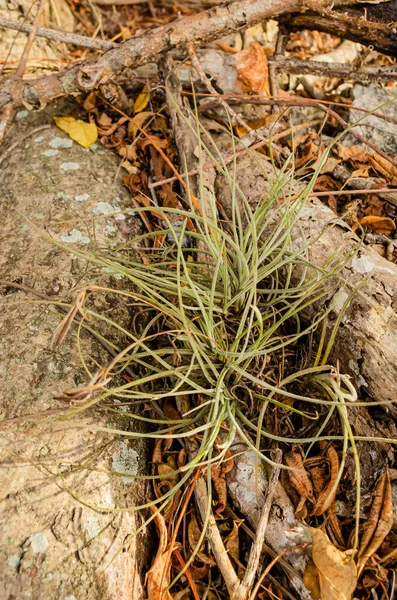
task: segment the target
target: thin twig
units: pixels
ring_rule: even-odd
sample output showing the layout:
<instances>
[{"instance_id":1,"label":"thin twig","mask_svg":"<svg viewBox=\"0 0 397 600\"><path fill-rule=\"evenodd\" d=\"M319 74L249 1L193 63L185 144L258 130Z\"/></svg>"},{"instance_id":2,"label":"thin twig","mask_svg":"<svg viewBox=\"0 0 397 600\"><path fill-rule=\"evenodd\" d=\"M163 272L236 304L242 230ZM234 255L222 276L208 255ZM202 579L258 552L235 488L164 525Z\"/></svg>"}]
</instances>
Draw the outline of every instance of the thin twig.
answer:
<instances>
[{"instance_id":1,"label":"thin twig","mask_svg":"<svg viewBox=\"0 0 397 600\"><path fill-rule=\"evenodd\" d=\"M223 94L223 98L227 99L231 103L242 104L265 105L272 106L277 105L289 107L316 107L321 108L321 106L338 106L347 110L353 110L374 116L388 121L397 125L397 118L357 106L340 102L330 101L299 97L258 97L250 95ZM204 112L213 107L213 103L199 105L199 112ZM217 96L213 94L207 94L195 92L196 96L212 98ZM194 92L184 91L184 95L193 95Z\"/></svg>"},{"instance_id":2,"label":"thin twig","mask_svg":"<svg viewBox=\"0 0 397 600\"><path fill-rule=\"evenodd\" d=\"M263 551L263 547L270 511L273 503L274 493L275 493L280 472L280 467L273 467L268 482L266 499L263 506L259 522L257 527L255 539L250 551L247 567L241 587L241 599L246 599L254 583L261 555ZM274 453L273 461L281 464L282 454L281 450L277 449Z\"/></svg>"},{"instance_id":3,"label":"thin twig","mask_svg":"<svg viewBox=\"0 0 397 600\"><path fill-rule=\"evenodd\" d=\"M33 27L29 34L16 72L16 77L21 78L23 77L25 71L28 58L33 44L36 37L38 27L40 18L44 8L46 0L40 0L37 12L34 20Z\"/></svg>"},{"instance_id":4,"label":"thin twig","mask_svg":"<svg viewBox=\"0 0 397 600\"><path fill-rule=\"evenodd\" d=\"M68 32L49 28L37 27L36 36L41 37L58 42L71 44L96 50L107 50L118 46L115 43L107 40L93 39L89 37ZM34 25L0 17L0 27L4 27L10 29L22 32L29 33L34 31Z\"/></svg>"},{"instance_id":5,"label":"thin twig","mask_svg":"<svg viewBox=\"0 0 397 600\"><path fill-rule=\"evenodd\" d=\"M197 482L195 489L195 497L200 513L202 520L205 521L208 510L210 513L207 528L207 536L215 559L218 567L221 572L227 588L231 597L233 597L234 591L237 587L239 583L239 579L236 573L226 550L212 511L209 506L207 487L205 479L201 476Z\"/></svg>"},{"instance_id":6,"label":"thin twig","mask_svg":"<svg viewBox=\"0 0 397 600\"><path fill-rule=\"evenodd\" d=\"M305 542L290 548L288 548L281 553L272 560L263 572L257 582L254 589L251 594L249 600L255 600L257 594L264 580L272 568L278 561L282 557L286 554L297 549L306 547L312 543L310 542Z\"/></svg>"},{"instance_id":7,"label":"thin twig","mask_svg":"<svg viewBox=\"0 0 397 600\"><path fill-rule=\"evenodd\" d=\"M394 66L376 66L362 65L359 69L355 64L335 63L330 63L323 61L296 59L298 58L287 58L277 54L268 58L269 67L275 68L283 72L291 74L308 74L320 77L328 77L346 79L365 82L374 81L397 81L397 72ZM278 95L273 93L272 95Z\"/></svg>"}]
</instances>

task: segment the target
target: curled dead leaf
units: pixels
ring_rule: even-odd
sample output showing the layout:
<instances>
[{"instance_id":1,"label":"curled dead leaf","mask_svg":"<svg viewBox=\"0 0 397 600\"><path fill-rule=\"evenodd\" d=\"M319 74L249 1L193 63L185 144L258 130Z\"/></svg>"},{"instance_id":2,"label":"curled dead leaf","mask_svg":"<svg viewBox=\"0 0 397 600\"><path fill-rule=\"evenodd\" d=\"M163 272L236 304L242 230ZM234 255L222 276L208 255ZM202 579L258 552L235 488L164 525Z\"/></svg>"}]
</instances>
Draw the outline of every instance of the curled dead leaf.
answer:
<instances>
[{"instance_id":1,"label":"curled dead leaf","mask_svg":"<svg viewBox=\"0 0 397 600\"><path fill-rule=\"evenodd\" d=\"M385 180L391 181L397 178L397 168L385 158L377 154L370 154L369 157L370 162L374 170L387 179Z\"/></svg>"},{"instance_id":2,"label":"curled dead leaf","mask_svg":"<svg viewBox=\"0 0 397 600\"><path fill-rule=\"evenodd\" d=\"M309 563L305 570L304 581L307 588L312 592L315 599L320 598L323 600L351 600L352 596L357 584L356 566L350 551L344 552L337 549L328 538L328 536L319 529L314 528L310 528L312 539L312 563Z\"/></svg>"},{"instance_id":3,"label":"curled dead leaf","mask_svg":"<svg viewBox=\"0 0 397 600\"><path fill-rule=\"evenodd\" d=\"M337 147L337 151L340 158L345 161L350 161L362 163L367 163L369 160L370 154L360 146L352 146L346 147L338 143Z\"/></svg>"},{"instance_id":4,"label":"curled dead leaf","mask_svg":"<svg viewBox=\"0 0 397 600\"><path fill-rule=\"evenodd\" d=\"M389 470L387 468L380 478L377 486L375 496L368 519L364 526L364 530L358 554L358 575L362 572L368 560L379 548L392 528L393 524L393 515L392 492Z\"/></svg>"},{"instance_id":5,"label":"curled dead leaf","mask_svg":"<svg viewBox=\"0 0 397 600\"><path fill-rule=\"evenodd\" d=\"M241 520L233 520L233 528L229 535L226 538L224 542L229 555L237 566L238 570L238 575L241 579L244 575L244 570L240 561L239 554L239 529L243 521Z\"/></svg>"},{"instance_id":6,"label":"curled dead leaf","mask_svg":"<svg viewBox=\"0 0 397 600\"><path fill-rule=\"evenodd\" d=\"M215 509L215 515L218 517L222 516L223 510L225 509L227 502L227 495L226 474L231 471L234 465L234 461L230 450L228 450L225 455L225 459L220 463L214 464L211 469L211 476L214 488L217 494L217 503Z\"/></svg>"},{"instance_id":7,"label":"curled dead leaf","mask_svg":"<svg viewBox=\"0 0 397 600\"><path fill-rule=\"evenodd\" d=\"M332 504L336 494L336 489L333 490L339 471L339 460L338 455L331 443L326 449L326 453L330 467L330 479L327 485L318 495L313 513L313 515L318 516L324 513Z\"/></svg>"},{"instance_id":8,"label":"curled dead leaf","mask_svg":"<svg viewBox=\"0 0 397 600\"><path fill-rule=\"evenodd\" d=\"M314 494L312 484L308 475L304 468L301 454L298 452L293 451L285 453L284 457L285 463L292 469L287 471L289 483L299 496L299 503L296 511L300 518L305 518L307 512L304 505L307 499L314 501Z\"/></svg>"},{"instance_id":9,"label":"curled dead leaf","mask_svg":"<svg viewBox=\"0 0 397 600\"><path fill-rule=\"evenodd\" d=\"M173 600L168 588L170 583L171 561L172 552L176 546L170 548L168 542L168 537L166 524L163 516L156 509L152 507L152 512L156 512L155 519L156 528L158 533L159 541L157 552L151 568L147 572L145 581L147 589L148 597L152 600Z\"/></svg>"}]
</instances>

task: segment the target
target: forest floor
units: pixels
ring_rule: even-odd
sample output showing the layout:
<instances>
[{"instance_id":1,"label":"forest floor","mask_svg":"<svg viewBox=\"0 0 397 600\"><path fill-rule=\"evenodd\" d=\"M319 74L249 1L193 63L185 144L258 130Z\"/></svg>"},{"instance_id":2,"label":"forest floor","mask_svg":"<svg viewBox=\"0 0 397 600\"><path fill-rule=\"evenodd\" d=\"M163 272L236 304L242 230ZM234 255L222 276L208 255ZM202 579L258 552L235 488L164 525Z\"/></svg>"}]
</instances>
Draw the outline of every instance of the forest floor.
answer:
<instances>
[{"instance_id":1,"label":"forest floor","mask_svg":"<svg viewBox=\"0 0 397 600\"><path fill-rule=\"evenodd\" d=\"M5 134L0 151L0 179L2 187L1 328L4 351L2 383L2 561L6 598L117 599L194 600L296 598L392 600L395 594L397 557L397 493L395 379L397 372L397 58L350 40L269 20L196 47L192 44L109 79L95 90L51 102L39 113L27 102L2 114ZM100 50L206 9L195 3L55 0L51 5L10 4L0 18L18 20L85 37L85 46L33 35L21 72L27 82L96 57ZM28 35L2 28L2 81L17 76ZM40 21L33 19L39 5Z\"/></svg>"}]
</instances>

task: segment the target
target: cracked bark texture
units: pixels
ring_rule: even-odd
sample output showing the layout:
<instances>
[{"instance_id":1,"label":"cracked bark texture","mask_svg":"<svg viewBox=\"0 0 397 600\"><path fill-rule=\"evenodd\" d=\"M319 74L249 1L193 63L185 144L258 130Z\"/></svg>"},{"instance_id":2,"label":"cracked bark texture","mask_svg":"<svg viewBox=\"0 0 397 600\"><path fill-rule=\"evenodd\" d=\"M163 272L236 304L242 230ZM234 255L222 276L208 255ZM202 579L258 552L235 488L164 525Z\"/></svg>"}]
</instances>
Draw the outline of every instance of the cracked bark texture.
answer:
<instances>
[{"instance_id":1,"label":"cracked bark texture","mask_svg":"<svg viewBox=\"0 0 397 600\"><path fill-rule=\"evenodd\" d=\"M353 297L348 309L342 317L330 359L333 364L339 363L341 372L350 374L361 394L380 402L395 401L395 384L397 377L397 266L383 258L371 249L361 245L356 255L350 259L341 273L351 287L364 286ZM307 201L300 214L299 224L293 231L294 244L304 244L303 237L311 243L309 249L309 260L313 265L320 266L335 253L340 258L348 255L359 242L358 238L344 222L316 198ZM253 207L264 197L274 176L273 167L256 152L254 159L247 155L237 160L236 181ZM328 320L327 333L329 337L350 290L348 286L341 285L337 291L330 292L329 297L321 301L321 306L313 305L305 314L309 321L323 306L334 304ZM231 191L221 176L216 183L217 199L227 208L231 202ZM390 406L385 408L397 415L397 408ZM295 272L295 281L299 281L299 273Z\"/></svg>"},{"instance_id":2,"label":"cracked bark texture","mask_svg":"<svg viewBox=\"0 0 397 600\"><path fill-rule=\"evenodd\" d=\"M1 339L0 392L3 419L0 430L0 539L0 575L3 599L58 600L138 600L143 597L139 573L144 571L148 548L147 537L136 537L136 517L132 511L112 511L116 507L132 507L145 501L147 490L144 484L112 475L114 471L131 473L135 468L144 473L148 459L148 449L143 439L132 442L90 429L90 424L128 428L126 416L115 416L109 421L103 411L93 409L77 416L78 422L87 425L86 429L69 428L66 422L51 423L50 415L40 423L28 422L24 416L60 408L53 396L65 389L87 382L88 376L82 367L73 329L59 349L51 349L52 336L62 317L56 310L33 295L9 286L0 288L0 335ZM21 142L1 165L2 208L2 253L0 261L0 278L36 289L55 300L70 301L77 287L93 281L118 286L124 283L73 254L73 248L91 251L128 243L139 230L135 217L117 218L110 213L128 206L129 196L119 176L114 180L119 161L109 152L99 146L86 151L53 125ZM10 136L12 143L45 122L51 124L53 114L66 114L68 110L63 106L50 112L18 115ZM91 369L96 369L90 358L95 357L100 364L107 364L110 356L91 335L82 334L82 351ZM126 307L114 304L114 298L107 297L97 306L97 310L112 308L120 323L129 324L131 316ZM63 250L40 237L22 215L65 245ZM103 469L99 473L89 467Z\"/></svg>"}]
</instances>

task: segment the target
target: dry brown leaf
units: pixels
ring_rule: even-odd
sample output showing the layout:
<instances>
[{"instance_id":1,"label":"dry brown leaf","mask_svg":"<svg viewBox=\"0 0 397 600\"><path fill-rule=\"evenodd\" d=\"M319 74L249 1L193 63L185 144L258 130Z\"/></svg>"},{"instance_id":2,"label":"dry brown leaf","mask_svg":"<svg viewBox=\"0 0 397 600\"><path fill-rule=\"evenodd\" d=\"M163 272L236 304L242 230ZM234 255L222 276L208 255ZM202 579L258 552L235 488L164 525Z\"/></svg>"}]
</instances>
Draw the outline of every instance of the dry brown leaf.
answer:
<instances>
[{"instance_id":1,"label":"dry brown leaf","mask_svg":"<svg viewBox=\"0 0 397 600\"><path fill-rule=\"evenodd\" d=\"M346 546L342 531L338 517L335 511L335 507L334 502L329 508L327 512L328 525L331 529L335 537L337 543L340 547L345 548Z\"/></svg>"},{"instance_id":2,"label":"dry brown leaf","mask_svg":"<svg viewBox=\"0 0 397 600\"><path fill-rule=\"evenodd\" d=\"M371 167L367 165L368 166L362 166L355 170L351 173L351 178L365 177L363 178L365 178L369 176L369 172Z\"/></svg>"},{"instance_id":3,"label":"dry brown leaf","mask_svg":"<svg viewBox=\"0 0 397 600\"><path fill-rule=\"evenodd\" d=\"M189 586L173 594L172 595L172 600L182 600L187 593L189 592L190 588Z\"/></svg>"},{"instance_id":4,"label":"dry brown leaf","mask_svg":"<svg viewBox=\"0 0 397 600\"><path fill-rule=\"evenodd\" d=\"M99 94L96 92L91 92L86 98L84 101L83 105L84 109L88 112L94 109L96 105L97 94Z\"/></svg>"},{"instance_id":5,"label":"dry brown leaf","mask_svg":"<svg viewBox=\"0 0 397 600\"><path fill-rule=\"evenodd\" d=\"M334 485L338 475L339 469L339 461L338 454L332 444L326 448L326 453L330 466L330 479L327 485L320 493L317 498L314 510L312 514L316 516L319 516L325 512L332 504L336 494L336 490L331 494Z\"/></svg>"},{"instance_id":6,"label":"dry brown leaf","mask_svg":"<svg viewBox=\"0 0 397 600\"><path fill-rule=\"evenodd\" d=\"M392 180L397 178L397 168L386 159L381 156L377 154L370 154L369 157L370 162L374 170L375 170L388 180Z\"/></svg>"},{"instance_id":7,"label":"dry brown leaf","mask_svg":"<svg viewBox=\"0 0 397 600\"><path fill-rule=\"evenodd\" d=\"M201 579L207 575L209 569L216 564L212 558L203 552L204 544L197 550L196 559L204 564L200 567L195 564L191 564L189 568L194 579ZM197 521L195 514L193 513L188 524L188 535L189 547L192 552L196 551L202 531Z\"/></svg>"},{"instance_id":8,"label":"dry brown leaf","mask_svg":"<svg viewBox=\"0 0 397 600\"><path fill-rule=\"evenodd\" d=\"M225 546L227 551L229 555L233 560L237 566L238 570L238 576L242 579L244 575L244 571L241 564L239 556L239 529L243 521L241 520L233 520L233 528L230 534L226 537L225 542Z\"/></svg>"},{"instance_id":9,"label":"dry brown leaf","mask_svg":"<svg viewBox=\"0 0 397 600\"><path fill-rule=\"evenodd\" d=\"M220 517L227 504L227 490L226 481L222 473L222 468L221 464L215 464L211 469L211 476L214 488L217 494L217 503L214 511L216 516Z\"/></svg>"},{"instance_id":10,"label":"dry brown leaf","mask_svg":"<svg viewBox=\"0 0 397 600\"><path fill-rule=\"evenodd\" d=\"M198 524L195 514L193 513L190 519L188 526L188 535L189 545L192 552L196 549L201 535L202 531Z\"/></svg>"},{"instance_id":11,"label":"dry brown leaf","mask_svg":"<svg viewBox=\"0 0 397 600\"><path fill-rule=\"evenodd\" d=\"M226 537L224 542L230 556L237 562L239 562L239 527L243 521L239 521L233 520L233 528L229 535Z\"/></svg>"},{"instance_id":12,"label":"dry brown leaf","mask_svg":"<svg viewBox=\"0 0 397 600\"><path fill-rule=\"evenodd\" d=\"M173 600L168 588L170 583L171 561L171 557L173 548L169 548L167 529L164 518L161 514L157 512L157 509L152 507L152 512L156 512L155 521L156 527L158 534L159 540L157 552L151 568L147 573L145 581L147 588L148 597L152 600Z\"/></svg>"},{"instance_id":13,"label":"dry brown leaf","mask_svg":"<svg viewBox=\"0 0 397 600\"><path fill-rule=\"evenodd\" d=\"M328 536L319 529L314 528L310 528L312 539L312 559L318 575L318 579L316 578L311 565L305 580L306 587L315 594L319 594L314 598L321 598L321 600L350 600L355 589L357 582L356 567L351 552L342 552L335 547L329 539Z\"/></svg>"},{"instance_id":14,"label":"dry brown leaf","mask_svg":"<svg viewBox=\"0 0 397 600\"><path fill-rule=\"evenodd\" d=\"M173 482L174 484L178 482L179 481L179 477L177 473L175 473L175 467L170 466L169 464L161 463L157 465L157 469L158 473L161 477L160 481L163 482L164 480L168 480Z\"/></svg>"},{"instance_id":15,"label":"dry brown leaf","mask_svg":"<svg viewBox=\"0 0 397 600\"><path fill-rule=\"evenodd\" d=\"M145 122L151 117L155 115L155 113L151 111L138 112L129 122L128 125L128 134L131 139L135 139L136 135L139 130L138 126L142 128Z\"/></svg>"},{"instance_id":16,"label":"dry brown leaf","mask_svg":"<svg viewBox=\"0 0 397 600\"><path fill-rule=\"evenodd\" d=\"M223 510L225 509L227 502L227 495L226 474L231 471L234 465L234 461L230 450L228 450L225 455L225 459L220 463L213 465L211 472L211 476L214 488L217 493L218 499L215 510L215 515L218 517L222 516Z\"/></svg>"},{"instance_id":17,"label":"dry brown leaf","mask_svg":"<svg viewBox=\"0 0 397 600\"><path fill-rule=\"evenodd\" d=\"M136 161L138 157L137 152L137 148L131 144L127 144L129 145L123 145L118 149L119 155L124 157L127 161L128 160Z\"/></svg>"},{"instance_id":18,"label":"dry brown leaf","mask_svg":"<svg viewBox=\"0 0 397 600\"><path fill-rule=\"evenodd\" d=\"M364 530L358 554L358 574L360 574L369 558L376 552L381 545L392 528L393 524L392 490L389 472L387 468L380 478L377 486L375 496L368 519L364 526Z\"/></svg>"},{"instance_id":19,"label":"dry brown leaf","mask_svg":"<svg viewBox=\"0 0 397 600\"><path fill-rule=\"evenodd\" d=\"M273 119L273 115L268 115L266 117L252 121L247 122L248 127L252 130L257 130L265 126ZM239 137L241 137L246 134L249 130L247 127L239 126L241 127L236 127L236 132Z\"/></svg>"},{"instance_id":20,"label":"dry brown leaf","mask_svg":"<svg viewBox=\"0 0 397 600\"><path fill-rule=\"evenodd\" d=\"M108 127L112 125L112 119L105 113L101 113L99 117L98 118L98 125L102 127Z\"/></svg>"},{"instance_id":21,"label":"dry brown leaf","mask_svg":"<svg viewBox=\"0 0 397 600\"><path fill-rule=\"evenodd\" d=\"M386 217L381 217L373 215L363 217L360 221L361 225L370 227L372 229L377 233L388 235L396 229L396 225L393 219Z\"/></svg>"},{"instance_id":22,"label":"dry brown leaf","mask_svg":"<svg viewBox=\"0 0 397 600\"><path fill-rule=\"evenodd\" d=\"M157 149L165 149L169 145L169 141L166 139L162 139L154 135L151 135L147 134L146 138L140 141L140 148L144 148L151 145L155 147Z\"/></svg>"},{"instance_id":23,"label":"dry brown leaf","mask_svg":"<svg viewBox=\"0 0 397 600\"><path fill-rule=\"evenodd\" d=\"M238 53L235 64L237 72L237 80L244 92L259 94L265 92L270 95L268 79L268 68L267 57L263 46L255 41L250 47Z\"/></svg>"},{"instance_id":24,"label":"dry brown leaf","mask_svg":"<svg viewBox=\"0 0 397 600\"><path fill-rule=\"evenodd\" d=\"M337 147L337 151L340 158L345 161L351 161L363 163L367 163L371 155L365 150L359 146L352 146L346 147L338 143Z\"/></svg>"},{"instance_id":25,"label":"dry brown leaf","mask_svg":"<svg viewBox=\"0 0 397 600\"><path fill-rule=\"evenodd\" d=\"M341 160L335 157L328 157L325 163L322 167L320 171L321 175L322 174L332 173L335 168L338 164L340 164Z\"/></svg>"},{"instance_id":26,"label":"dry brown leaf","mask_svg":"<svg viewBox=\"0 0 397 600\"><path fill-rule=\"evenodd\" d=\"M294 470L288 470L288 475L290 483L300 496L314 501L314 496L312 484L308 475L304 468L301 454L297 452L292 451L285 453L284 457L285 463Z\"/></svg>"},{"instance_id":27,"label":"dry brown leaf","mask_svg":"<svg viewBox=\"0 0 397 600\"><path fill-rule=\"evenodd\" d=\"M312 140L308 140L308 141L301 149L301 157L297 158L294 165L296 169L297 169L309 162L315 159L318 159L319 148L316 143Z\"/></svg>"}]
</instances>

